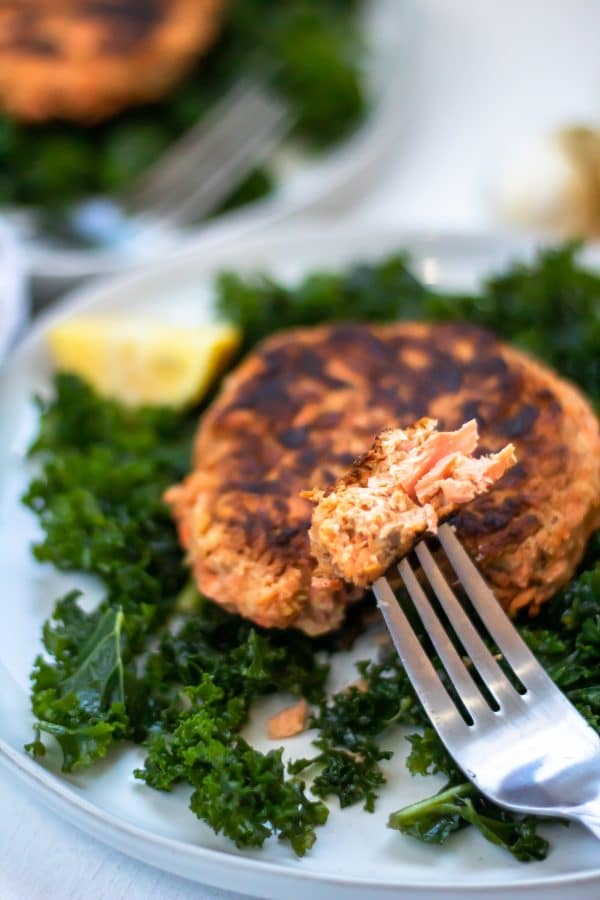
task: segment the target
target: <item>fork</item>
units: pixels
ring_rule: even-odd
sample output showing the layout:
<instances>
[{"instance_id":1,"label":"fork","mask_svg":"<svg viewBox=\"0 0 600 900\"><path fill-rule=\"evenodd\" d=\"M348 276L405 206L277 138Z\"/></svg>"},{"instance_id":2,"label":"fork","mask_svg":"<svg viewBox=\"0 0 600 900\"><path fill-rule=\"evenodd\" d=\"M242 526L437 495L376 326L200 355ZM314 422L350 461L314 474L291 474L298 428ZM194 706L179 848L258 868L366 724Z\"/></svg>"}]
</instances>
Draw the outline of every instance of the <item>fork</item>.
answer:
<instances>
[{"instance_id":1,"label":"fork","mask_svg":"<svg viewBox=\"0 0 600 900\"><path fill-rule=\"evenodd\" d=\"M445 686L386 579L381 577L372 588L405 670L429 718L451 756L480 791L498 805L517 812L576 819L600 838L600 738L551 680L518 633L448 524L441 525L438 532L439 541L471 604L515 677L509 678L481 636L423 541L415 549L421 569L464 652L459 651L406 558L397 565L400 577L446 673L451 692ZM472 673L478 672L479 686Z\"/></svg>"},{"instance_id":2,"label":"fork","mask_svg":"<svg viewBox=\"0 0 600 900\"><path fill-rule=\"evenodd\" d=\"M268 157L289 131L293 123L291 115L284 102L261 80L246 78L236 82L212 109L168 149L162 157L138 178L130 188L114 201L88 201L75 208L71 215L70 223L75 232L98 245L111 246L136 239L145 240L154 232L160 235L163 231L193 223L216 209L255 167Z\"/></svg>"}]
</instances>

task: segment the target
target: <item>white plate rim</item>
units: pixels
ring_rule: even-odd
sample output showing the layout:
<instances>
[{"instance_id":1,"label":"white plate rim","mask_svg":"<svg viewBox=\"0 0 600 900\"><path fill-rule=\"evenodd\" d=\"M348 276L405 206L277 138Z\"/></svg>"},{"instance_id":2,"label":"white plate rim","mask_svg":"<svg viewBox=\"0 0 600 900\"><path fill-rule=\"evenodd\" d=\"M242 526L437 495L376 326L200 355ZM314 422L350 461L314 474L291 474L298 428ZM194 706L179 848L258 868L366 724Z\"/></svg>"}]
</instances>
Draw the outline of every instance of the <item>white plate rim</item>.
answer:
<instances>
[{"instance_id":1,"label":"white plate rim","mask_svg":"<svg viewBox=\"0 0 600 900\"><path fill-rule=\"evenodd\" d=\"M12 228L11 228L4 219L0 221L0 264L2 268L0 275L0 318L2 322L2 329L0 333L0 363L24 325L27 315L28 307L26 287L26 277L25 262L21 246Z\"/></svg>"},{"instance_id":2,"label":"white plate rim","mask_svg":"<svg viewBox=\"0 0 600 900\"><path fill-rule=\"evenodd\" d=\"M59 780L32 759L20 755L0 737L0 760L7 768L18 771L31 788L42 789L45 804L61 813L69 821L89 834L118 850L150 864L180 875L186 874L174 864L167 866L153 858L153 848L161 849L179 861L186 860L191 865L200 860L207 864L207 873L222 865L241 874L245 873L270 875L282 883L286 881L301 882L314 886L325 885L343 888L368 888L373 896L397 896L400 891L442 896L447 893L449 885L416 882L380 881L376 882L360 877L346 878L332 874L306 872L275 863L228 854L224 851L196 846L146 831L102 810L73 793ZM498 894L519 891L531 891L546 887L555 888L597 884L600 877L600 868L583 874L551 876L527 881L517 879L496 884L460 884L461 893L480 896L488 887ZM222 887L231 886L228 882L218 878L204 883ZM126 841L127 846L118 843L119 838Z\"/></svg>"},{"instance_id":3,"label":"white plate rim","mask_svg":"<svg viewBox=\"0 0 600 900\"><path fill-rule=\"evenodd\" d=\"M306 885L353 889L368 889L373 896L397 896L399 891L442 896L452 886L438 883L383 880L375 882L360 876L345 877L324 872L301 871L278 863L229 854L225 851L194 845L148 831L103 810L81 797L56 776L16 749L0 736L0 763L16 773L32 788L37 789L46 805L59 811L68 821L112 847L150 864L179 875L186 875L180 864L183 860L191 871L197 872L198 861L204 863L202 882L221 887L231 887L230 881L219 874L219 869L235 870L240 874L271 876L279 884L301 882ZM536 242L500 233L411 231L350 225L323 229L317 227L294 229L271 235L255 235L242 242L221 249L222 266L231 265L238 254L266 248L272 255L302 240L320 245L356 239L361 230L372 239L374 233L389 242L393 241L399 249L412 246L430 246L432 254L440 242L460 248L464 253L493 247L519 258L527 257L536 248ZM75 290L40 316L7 358L8 365L35 343L52 322L76 309L82 309L118 288L121 292L136 284L142 284L158 273L165 273L198 256L205 247L200 241L197 247L170 255L141 269L111 276ZM523 880L517 878L491 885L484 882L460 884L460 893L482 896L488 891L499 894L517 890L525 892L600 884L600 867L581 873L568 873ZM154 852L159 848L166 853L170 862L157 862ZM0 660L0 677L12 679ZM591 258L598 262L598 255L592 250ZM248 883L247 891L253 891L252 884ZM199 880L195 874L186 876Z\"/></svg>"}]
</instances>

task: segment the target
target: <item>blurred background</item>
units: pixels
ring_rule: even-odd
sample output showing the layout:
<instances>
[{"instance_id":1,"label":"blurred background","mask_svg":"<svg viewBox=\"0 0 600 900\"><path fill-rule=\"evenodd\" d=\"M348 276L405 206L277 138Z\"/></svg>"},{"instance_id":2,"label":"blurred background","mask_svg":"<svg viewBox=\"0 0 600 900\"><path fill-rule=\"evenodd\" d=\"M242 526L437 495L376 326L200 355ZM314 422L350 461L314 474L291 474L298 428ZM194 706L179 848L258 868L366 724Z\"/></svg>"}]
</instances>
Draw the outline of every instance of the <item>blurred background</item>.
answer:
<instances>
[{"instance_id":1,"label":"blurred background","mask_svg":"<svg viewBox=\"0 0 600 900\"><path fill-rule=\"evenodd\" d=\"M93 7L79 2L38 4L35 0L5 2L0 12L0 211L20 242L36 302L43 303L84 279L140 264L189 241L229 240L250 230L325 219L337 222L360 218L410 229L480 231L510 230L536 237L581 236L593 241L600 233L600 5L592 0L514 0L501 4L471 0L293 0L280 5L264 0L125 0Z\"/></svg>"},{"instance_id":2,"label":"blurred background","mask_svg":"<svg viewBox=\"0 0 600 900\"><path fill-rule=\"evenodd\" d=\"M502 3L432 0L417 3L418 27L410 88L415 100L388 186L376 191L369 208L403 223L437 229L476 229L519 228L532 234L600 234L597 203L600 180L598 133L600 122L600 5L592 0L527 0ZM570 129L592 130L569 142L560 133ZM587 203L596 210L588 222Z\"/></svg>"}]
</instances>

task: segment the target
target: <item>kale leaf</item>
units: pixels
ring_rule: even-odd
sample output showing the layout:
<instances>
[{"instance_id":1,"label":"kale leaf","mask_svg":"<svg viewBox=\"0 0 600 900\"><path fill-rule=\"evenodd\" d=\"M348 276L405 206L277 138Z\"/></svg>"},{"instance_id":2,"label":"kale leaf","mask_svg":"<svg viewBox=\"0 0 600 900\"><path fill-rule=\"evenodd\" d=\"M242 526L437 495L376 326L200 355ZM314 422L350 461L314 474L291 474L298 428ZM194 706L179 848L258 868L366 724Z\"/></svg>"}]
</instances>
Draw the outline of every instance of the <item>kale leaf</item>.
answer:
<instances>
[{"instance_id":1,"label":"kale leaf","mask_svg":"<svg viewBox=\"0 0 600 900\"><path fill-rule=\"evenodd\" d=\"M220 607L200 596L194 587L194 601L190 617L177 633L167 632L163 635L159 651L149 662L160 674L153 677L188 685L196 683L204 672L209 672L219 686L236 696L247 695L251 700L277 689L317 702L322 698L329 666L317 658L318 642L299 632L264 629L241 617L227 613Z\"/></svg>"},{"instance_id":2,"label":"kale leaf","mask_svg":"<svg viewBox=\"0 0 600 900\"><path fill-rule=\"evenodd\" d=\"M487 840L502 847L514 855L516 859L524 862L544 859L548 851L548 843L536 830L540 820L527 816L518 816L501 809L488 801L469 783L464 782L446 787L437 794L389 815L388 826L428 843L442 844L456 831L470 825L476 827Z\"/></svg>"},{"instance_id":3,"label":"kale leaf","mask_svg":"<svg viewBox=\"0 0 600 900\"><path fill-rule=\"evenodd\" d=\"M239 734L255 699L281 689L314 700L322 698L328 666L316 660L312 639L299 633L269 632L228 613L186 588L183 603L193 614L175 633L164 631L158 651L148 656L141 679L151 706L143 718L152 723L147 741L148 755L143 768L135 773L153 788L168 790L179 781L193 786L190 809L217 831L224 833L239 846L260 846L272 833L288 840L296 854L303 855L315 840L314 827L325 822L328 808L307 798L302 781L286 778L280 749L263 754L252 748Z\"/></svg>"},{"instance_id":4,"label":"kale leaf","mask_svg":"<svg viewBox=\"0 0 600 900\"><path fill-rule=\"evenodd\" d=\"M297 286L289 287L266 275L240 276L231 272L223 273L217 281L217 307L223 317L235 323L244 334L244 351L277 329L315 325L324 321L347 321L351 320L392 321L401 314L417 318L422 314L427 291L410 271L408 257L404 254L397 254L377 264L363 264L352 267L341 273L313 273L304 278Z\"/></svg>"},{"instance_id":5,"label":"kale leaf","mask_svg":"<svg viewBox=\"0 0 600 900\"><path fill-rule=\"evenodd\" d=\"M122 651L122 629L124 616L122 610L108 608L89 614L84 613L77 604L78 592L73 592L58 601L54 614L55 625L45 624L43 637L45 649L54 657L54 666L41 656L37 658L32 676L32 709L37 719L35 726L37 737L27 748L36 755L43 755L46 749L40 739L41 732L52 735L61 747L63 758L63 770L86 766L105 755L112 741L126 733L128 724L125 701L124 673Z\"/></svg>"},{"instance_id":6,"label":"kale leaf","mask_svg":"<svg viewBox=\"0 0 600 900\"><path fill-rule=\"evenodd\" d=\"M533 264L517 263L501 274L490 278L476 295L457 295L431 294L425 305L423 318L463 320L486 327L505 339L548 362L562 374L580 385L597 406L600 401L600 275L578 263L579 244L571 243L562 247L541 250Z\"/></svg>"},{"instance_id":7,"label":"kale leaf","mask_svg":"<svg viewBox=\"0 0 600 900\"><path fill-rule=\"evenodd\" d=\"M169 614L186 577L174 528L162 499L163 490L186 470L191 432L180 416L167 410L147 409L132 411L96 395L89 386L75 376L57 375L52 400L40 402L41 416L38 436L29 453L42 465L23 500L38 515L45 537L34 549L35 557L66 571L80 571L99 576L107 590L99 608L87 614L78 604L75 592L57 602L52 621L44 626L43 639L47 657L38 656L32 677L32 708L37 721L38 738L29 746L33 753L43 753L40 731L54 736L62 748L64 769L87 765L105 754L113 741L139 730L127 714L139 692L132 658L143 648L147 637Z\"/></svg>"},{"instance_id":8,"label":"kale leaf","mask_svg":"<svg viewBox=\"0 0 600 900\"><path fill-rule=\"evenodd\" d=\"M78 377L59 373L55 380L52 400L39 402L41 413L39 434L29 453L41 463L41 473L34 477L23 500L37 515L46 537L33 548L37 560L53 563L60 570L86 572L100 577L108 589L107 604L121 607L127 615L126 627L130 632L136 618L143 632L147 627L150 608L154 618L165 618L186 577L176 533L162 496L166 487L185 473L190 453L191 422L170 410L149 408L132 411L99 396Z\"/></svg>"}]
</instances>

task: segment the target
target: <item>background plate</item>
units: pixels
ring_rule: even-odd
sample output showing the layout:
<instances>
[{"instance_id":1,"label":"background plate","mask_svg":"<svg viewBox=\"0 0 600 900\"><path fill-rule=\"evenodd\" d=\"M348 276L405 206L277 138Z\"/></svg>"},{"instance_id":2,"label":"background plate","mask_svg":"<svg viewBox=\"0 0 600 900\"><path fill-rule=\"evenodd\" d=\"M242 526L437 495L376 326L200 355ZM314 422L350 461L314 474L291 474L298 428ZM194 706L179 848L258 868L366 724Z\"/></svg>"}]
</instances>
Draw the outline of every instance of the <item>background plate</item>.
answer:
<instances>
[{"instance_id":1,"label":"background plate","mask_svg":"<svg viewBox=\"0 0 600 900\"><path fill-rule=\"evenodd\" d=\"M416 46L415 30L417 18L415 0L371 0L366 9L364 30L368 47L365 77L372 107L363 124L347 139L322 154L300 154L284 147L275 160L279 183L275 191L266 199L234 211L196 229L207 240L220 240L223 232L229 237L233 231L246 234L261 225L278 222L308 211L318 213L343 203L346 207L364 192L364 185L391 155L398 152L398 132L405 128L410 115L408 110L412 97L412 49ZM36 290L40 293L55 296L75 281L92 275L113 273L141 260L156 258L156 247L136 244L134 254L131 247L106 250L73 250L59 248L43 237L26 237L31 228L26 212L19 211L15 216L27 243ZM181 245L182 234L171 230L157 239L164 241L163 248Z\"/></svg>"},{"instance_id":2,"label":"background plate","mask_svg":"<svg viewBox=\"0 0 600 900\"><path fill-rule=\"evenodd\" d=\"M162 795L133 780L131 772L144 756L139 749L124 748L90 772L67 776L58 773L51 753L44 767L27 757L21 746L32 737L28 702L28 673L39 646L40 623L50 613L54 597L85 579L62 576L32 561L28 545L37 536L35 519L18 503L29 474L23 454L35 427L35 409L30 399L33 392L47 390L51 371L42 336L52 322L85 309L98 311L125 310L180 322L198 323L210 319L213 274L226 267L246 272L260 267L292 281L307 270L373 258L400 248L410 250L417 273L428 282L450 287L472 287L480 277L516 258L530 256L533 247L493 238L441 237L328 229L253 240L173 257L140 273L98 284L76 293L38 322L7 365L0 387L0 554L5 602L0 640L0 757L61 815L120 850L164 869L207 883L269 898L299 898L316 889L319 897L381 897L460 898L470 895L488 898L593 897L600 892L599 844L579 827L548 826L547 833L554 847L546 862L522 865L472 831L461 832L443 849L427 847L384 827L389 811L431 793L435 780L410 777L403 764L405 746L397 733L391 738L398 751L386 768L389 781L372 816L357 808L341 811L334 808L309 857L298 861L287 847L270 840L262 852L240 852L189 814L185 790ZM375 653L372 632L351 651L336 658L334 687L353 679L352 661ZM275 697L263 703L247 736L264 748L265 718L285 701ZM304 755L309 747L310 733L287 741L286 752L293 756ZM90 582L85 592L92 598L97 587Z\"/></svg>"}]
</instances>

